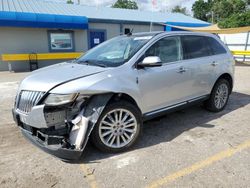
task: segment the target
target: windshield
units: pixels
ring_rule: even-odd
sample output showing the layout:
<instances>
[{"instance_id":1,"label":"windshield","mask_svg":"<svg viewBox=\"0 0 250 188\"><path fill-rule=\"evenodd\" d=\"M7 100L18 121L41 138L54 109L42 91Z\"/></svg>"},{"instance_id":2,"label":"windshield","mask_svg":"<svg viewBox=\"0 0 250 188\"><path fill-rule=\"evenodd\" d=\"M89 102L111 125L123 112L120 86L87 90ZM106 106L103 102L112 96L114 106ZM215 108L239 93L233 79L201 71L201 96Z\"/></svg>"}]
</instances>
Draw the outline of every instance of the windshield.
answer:
<instances>
[{"instance_id":1,"label":"windshield","mask_svg":"<svg viewBox=\"0 0 250 188\"><path fill-rule=\"evenodd\" d=\"M92 49L89 51L84 55L78 59L77 58L76 63L82 64L86 64L95 66L108 67L116 67L121 65L128 61L131 57L132 58L135 53L149 41L152 37L153 36L119 36L105 42Z\"/></svg>"}]
</instances>

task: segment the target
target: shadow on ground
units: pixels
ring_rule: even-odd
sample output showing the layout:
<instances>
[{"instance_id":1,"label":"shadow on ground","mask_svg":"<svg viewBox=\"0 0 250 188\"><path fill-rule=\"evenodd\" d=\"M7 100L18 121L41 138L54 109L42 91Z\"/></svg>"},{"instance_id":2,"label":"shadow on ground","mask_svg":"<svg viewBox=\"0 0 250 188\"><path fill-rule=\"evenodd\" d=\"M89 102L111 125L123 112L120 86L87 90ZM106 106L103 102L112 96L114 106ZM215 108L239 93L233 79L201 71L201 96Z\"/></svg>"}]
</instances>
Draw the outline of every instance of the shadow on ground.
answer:
<instances>
[{"instance_id":1,"label":"shadow on ground","mask_svg":"<svg viewBox=\"0 0 250 188\"><path fill-rule=\"evenodd\" d=\"M215 126L208 122L217 119L229 113L247 105L250 103L250 95L242 94L244 93L233 92L228 103L227 107L222 112L216 113L209 112L205 110L202 106L195 106L160 117L144 123L143 131L142 135L137 143L131 150L136 150L142 148L153 146L165 142L169 142L176 138L184 132L192 129L196 127L201 127L206 129L210 129ZM98 163L98 160L111 157L116 154L109 154L100 152L96 149L89 143L86 148L83 155L82 159L76 163Z\"/></svg>"},{"instance_id":2,"label":"shadow on ground","mask_svg":"<svg viewBox=\"0 0 250 188\"><path fill-rule=\"evenodd\" d=\"M236 64L235 65L240 67L243 66L243 67L246 66L250 66L250 62L236 62Z\"/></svg>"}]
</instances>

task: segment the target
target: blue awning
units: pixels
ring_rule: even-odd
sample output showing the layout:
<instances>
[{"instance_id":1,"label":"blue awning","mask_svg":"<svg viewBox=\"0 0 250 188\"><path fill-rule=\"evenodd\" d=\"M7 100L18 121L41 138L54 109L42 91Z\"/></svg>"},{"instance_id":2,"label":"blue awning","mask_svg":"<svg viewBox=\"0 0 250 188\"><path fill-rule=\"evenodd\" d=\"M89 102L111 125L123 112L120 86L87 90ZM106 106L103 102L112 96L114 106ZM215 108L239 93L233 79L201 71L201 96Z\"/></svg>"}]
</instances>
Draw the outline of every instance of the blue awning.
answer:
<instances>
[{"instance_id":1,"label":"blue awning","mask_svg":"<svg viewBox=\"0 0 250 188\"><path fill-rule=\"evenodd\" d=\"M0 26L15 27L23 27L42 28L46 28L67 29L88 29L88 18L83 16L72 16L64 15L46 14L30 13L18 12L14 12L0 11Z\"/></svg>"}]
</instances>

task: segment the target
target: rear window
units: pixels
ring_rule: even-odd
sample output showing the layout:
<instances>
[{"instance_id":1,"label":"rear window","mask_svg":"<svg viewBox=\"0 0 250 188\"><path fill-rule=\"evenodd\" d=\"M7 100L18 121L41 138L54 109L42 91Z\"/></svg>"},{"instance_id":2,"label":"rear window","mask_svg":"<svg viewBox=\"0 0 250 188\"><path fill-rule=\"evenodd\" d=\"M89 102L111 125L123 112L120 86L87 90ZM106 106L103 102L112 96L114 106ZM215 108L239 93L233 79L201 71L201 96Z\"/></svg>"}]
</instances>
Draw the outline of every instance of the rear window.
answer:
<instances>
[{"instance_id":1,"label":"rear window","mask_svg":"<svg viewBox=\"0 0 250 188\"><path fill-rule=\"evenodd\" d=\"M183 36L181 37L182 41L182 44L184 52L184 59L190 59L204 57L212 55L212 52L208 46L208 42L206 39L206 37L200 36L195 36L189 35L187 36Z\"/></svg>"},{"instance_id":2,"label":"rear window","mask_svg":"<svg viewBox=\"0 0 250 188\"><path fill-rule=\"evenodd\" d=\"M215 39L211 37L207 37L208 42L213 54L214 55L227 53L227 52L223 46Z\"/></svg>"}]
</instances>

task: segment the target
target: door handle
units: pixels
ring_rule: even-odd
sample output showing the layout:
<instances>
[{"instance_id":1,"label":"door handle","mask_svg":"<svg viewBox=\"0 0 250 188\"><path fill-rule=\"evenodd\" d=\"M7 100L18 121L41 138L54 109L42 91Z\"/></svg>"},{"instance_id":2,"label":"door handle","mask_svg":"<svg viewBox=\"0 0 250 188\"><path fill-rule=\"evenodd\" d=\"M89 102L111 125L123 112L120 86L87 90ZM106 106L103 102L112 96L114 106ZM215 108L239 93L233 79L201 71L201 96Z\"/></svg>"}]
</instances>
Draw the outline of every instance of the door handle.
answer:
<instances>
[{"instance_id":1,"label":"door handle","mask_svg":"<svg viewBox=\"0 0 250 188\"><path fill-rule=\"evenodd\" d=\"M214 60L211 64L213 66L217 66L218 64L218 62L217 64Z\"/></svg>"},{"instance_id":2,"label":"door handle","mask_svg":"<svg viewBox=\"0 0 250 188\"><path fill-rule=\"evenodd\" d=\"M178 73L183 73L187 71L187 69L183 67L180 67L177 72Z\"/></svg>"}]
</instances>

